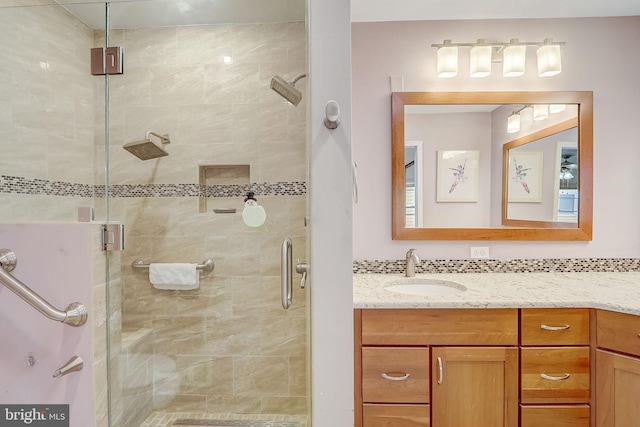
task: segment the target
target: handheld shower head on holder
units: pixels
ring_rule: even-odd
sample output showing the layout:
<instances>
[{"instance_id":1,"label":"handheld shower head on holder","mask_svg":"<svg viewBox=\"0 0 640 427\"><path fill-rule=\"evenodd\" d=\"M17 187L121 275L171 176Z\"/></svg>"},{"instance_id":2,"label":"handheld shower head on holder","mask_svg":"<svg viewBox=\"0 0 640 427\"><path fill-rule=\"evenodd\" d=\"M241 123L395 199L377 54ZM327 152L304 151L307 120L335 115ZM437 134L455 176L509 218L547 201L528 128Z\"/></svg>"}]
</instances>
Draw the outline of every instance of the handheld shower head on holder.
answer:
<instances>
[{"instance_id":1,"label":"handheld shower head on holder","mask_svg":"<svg viewBox=\"0 0 640 427\"><path fill-rule=\"evenodd\" d=\"M284 98L289 102L295 106L299 104L302 98L302 94L299 90L295 88L295 84L302 78L308 76L305 74L300 74L292 79L290 83L282 78L283 77L277 76L272 77L270 86L273 90Z\"/></svg>"}]
</instances>

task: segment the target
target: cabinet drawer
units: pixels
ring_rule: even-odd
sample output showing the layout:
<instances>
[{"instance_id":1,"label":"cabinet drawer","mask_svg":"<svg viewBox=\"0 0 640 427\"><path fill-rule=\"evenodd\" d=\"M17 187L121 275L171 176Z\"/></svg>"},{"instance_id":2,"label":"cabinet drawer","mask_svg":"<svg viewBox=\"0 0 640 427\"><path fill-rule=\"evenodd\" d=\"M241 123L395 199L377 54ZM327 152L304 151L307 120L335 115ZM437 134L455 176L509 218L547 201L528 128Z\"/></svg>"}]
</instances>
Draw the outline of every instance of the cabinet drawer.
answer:
<instances>
[{"instance_id":1,"label":"cabinet drawer","mask_svg":"<svg viewBox=\"0 0 640 427\"><path fill-rule=\"evenodd\" d=\"M525 309L521 310L521 345L525 346L558 345L588 345L590 337L589 326L589 309L554 309Z\"/></svg>"},{"instance_id":2,"label":"cabinet drawer","mask_svg":"<svg viewBox=\"0 0 640 427\"><path fill-rule=\"evenodd\" d=\"M363 402L388 403L429 403L429 348L405 348L389 347L385 348L369 347L362 347L362 388Z\"/></svg>"},{"instance_id":3,"label":"cabinet drawer","mask_svg":"<svg viewBox=\"0 0 640 427\"><path fill-rule=\"evenodd\" d=\"M630 354L640 356L640 316L632 315L601 310L597 310L597 347L604 348Z\"/></svg>"},{"instance_id":4,"label":"cabinet drawer","mask_svg":"<svg viewBox=\"0 0 640 427\"><path fill-rule=\"evenodd\" d=\"M363 426L368 427L430 427L430 422L429 405L377 405L365 404L363 407Z\"/></svg>"},{"instance_id":5,"label":"cabinet drawer","mask_svg":"<svg viewBox=\"0 0 640 427\"><path fill-rule=\"evenodd\" d=\"M534 347L521 349L521 403L588 403L590 396L590 365L589 361L590 351L589 347L569 347L547 348Z\"/></svg>"},{"instance_id":6,"label":"cabinet drawer","mask_svg":"<svg viewBox=\"0 0 640 427\"><path fill-rule=\"evenodd\" d=\"M589 427L590 415L590 407L587 405L569 405L547 406L535 405L537 406L521 406L521 427Z\"/></svg>"},{"instance_id":7,"label":"cabinet drawer","mask_svg":"<svg viewBox=\"0 0 640 427\"><path fill-rule=\"evenodd\" d=\"M362 344L387 345L518 345L518 309L369 309L363 309L361 313L362 323Z\"/></svg>"}]
</instances>

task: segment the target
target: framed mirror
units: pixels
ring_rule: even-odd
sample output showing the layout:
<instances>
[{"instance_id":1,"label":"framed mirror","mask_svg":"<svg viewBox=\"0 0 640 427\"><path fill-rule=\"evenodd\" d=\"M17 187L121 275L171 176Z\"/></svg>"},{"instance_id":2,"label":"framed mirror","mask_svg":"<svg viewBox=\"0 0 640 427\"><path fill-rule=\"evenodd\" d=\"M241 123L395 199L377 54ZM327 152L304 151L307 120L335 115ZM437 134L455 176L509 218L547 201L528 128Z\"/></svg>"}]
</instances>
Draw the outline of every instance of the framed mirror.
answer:
<instances>
[{"instance_id":1,"label":"framed mirror","mask_svg":"<svg viewBox=\"0 0 640 427\"><path fill-rule=\"evenodd\" d=\"M392 239L397 240L536 240L587 241L592 239L592 183L593 141L592 92L397 92L392 94ZM517 127L512 123L515 116L518 120Z\"/></svg>"}]
</instances>

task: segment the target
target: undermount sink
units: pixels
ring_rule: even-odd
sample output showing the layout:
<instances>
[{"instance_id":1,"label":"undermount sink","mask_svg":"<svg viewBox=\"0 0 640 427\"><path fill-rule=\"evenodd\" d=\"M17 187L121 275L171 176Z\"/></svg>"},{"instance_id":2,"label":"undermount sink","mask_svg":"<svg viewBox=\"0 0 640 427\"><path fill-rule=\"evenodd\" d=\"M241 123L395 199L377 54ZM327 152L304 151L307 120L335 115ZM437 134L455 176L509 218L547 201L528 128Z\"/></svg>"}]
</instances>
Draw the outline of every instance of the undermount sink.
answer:
<instances>
[{"instance_id":1,"label":"undermount sink","mask_svg":"<svg viewBox=\"0 0 640 427\"><path fill-rule=\"evenodd\" d=\"M449 281L433 279L410 278L403 280L399 280L385 287L385 290L398 293L422 296L436 296L456 294L468 290L465 286L461 284Z\"/></svg>"}]
</instances>

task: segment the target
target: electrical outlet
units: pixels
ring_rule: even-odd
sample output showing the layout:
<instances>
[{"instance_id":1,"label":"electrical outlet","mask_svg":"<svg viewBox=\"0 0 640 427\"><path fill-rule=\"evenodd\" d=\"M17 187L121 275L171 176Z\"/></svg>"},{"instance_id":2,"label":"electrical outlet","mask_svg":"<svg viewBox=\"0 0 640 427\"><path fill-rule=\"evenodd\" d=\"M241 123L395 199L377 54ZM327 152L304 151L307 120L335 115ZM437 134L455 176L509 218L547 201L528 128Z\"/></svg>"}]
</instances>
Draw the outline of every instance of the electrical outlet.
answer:
<instances>
[{"instance_id":1,"label":"electrical outlet","mask_svg":"<svg viewBox=\"0 0 640 427\"><path fill-rule=\"evenodd\" d=\"M473 259L484 259L489 258L489 247L470 247L470 258Z\"/></svg>"}]
</instances>

